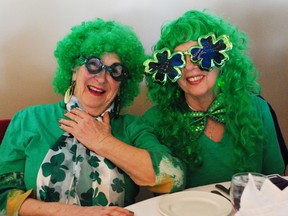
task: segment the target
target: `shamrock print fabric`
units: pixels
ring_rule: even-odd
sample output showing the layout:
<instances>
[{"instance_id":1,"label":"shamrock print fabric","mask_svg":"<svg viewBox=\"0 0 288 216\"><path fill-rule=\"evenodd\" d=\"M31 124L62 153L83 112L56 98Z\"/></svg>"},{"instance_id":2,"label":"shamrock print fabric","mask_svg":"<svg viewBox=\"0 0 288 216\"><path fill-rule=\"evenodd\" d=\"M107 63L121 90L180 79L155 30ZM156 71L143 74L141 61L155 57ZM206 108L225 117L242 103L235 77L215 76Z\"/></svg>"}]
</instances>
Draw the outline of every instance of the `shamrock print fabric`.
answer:
<instances>
[{"instance_id":1,"label":"shamrock print fabric","mask_svg":"<svg viewBox=\"0 0 288 216\"><path fill-rule=\"evenodd\" d=\"M112 163L108 159L104 158L89 150L70 134L64 133L55 144L48 152L42 163L37 176L37 199L38 199L48 202L60 202L77 205L86 206L92 206L96 205L107 206L115 205L122 206L124 205L124 196L125 192L124 185L124 176L121 170ZM76 104L72 105L68 103L66 107L77 107L77 99L73 96L72 101L76 100Z\"/></svg>"}]
</instances>

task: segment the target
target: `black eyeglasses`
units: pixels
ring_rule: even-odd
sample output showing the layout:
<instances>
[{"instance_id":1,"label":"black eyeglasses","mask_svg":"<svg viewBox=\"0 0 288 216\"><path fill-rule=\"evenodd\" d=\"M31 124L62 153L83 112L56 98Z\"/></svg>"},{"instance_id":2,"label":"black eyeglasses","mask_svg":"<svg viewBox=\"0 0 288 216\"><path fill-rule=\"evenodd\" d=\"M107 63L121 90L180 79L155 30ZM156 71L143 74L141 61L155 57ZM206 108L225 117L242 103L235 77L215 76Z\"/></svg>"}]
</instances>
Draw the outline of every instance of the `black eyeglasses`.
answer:
<instances>
[{"instance_id":1,"label":"black eyeglasses","mask_svg":"<svg viewBox=\"0 0 288 216\"><path fill-rule=\"evenodd\" d=\"M123 81L128 75L128 70L125 66L120 63L114 63L110 66L104 65L100 59L96 57L90 57L88 58L84 58L84 61L86 68L90 74L96 74L100 73L103 69L107 70L111 76L115 81Z\"/></svg>"}]
</instances>

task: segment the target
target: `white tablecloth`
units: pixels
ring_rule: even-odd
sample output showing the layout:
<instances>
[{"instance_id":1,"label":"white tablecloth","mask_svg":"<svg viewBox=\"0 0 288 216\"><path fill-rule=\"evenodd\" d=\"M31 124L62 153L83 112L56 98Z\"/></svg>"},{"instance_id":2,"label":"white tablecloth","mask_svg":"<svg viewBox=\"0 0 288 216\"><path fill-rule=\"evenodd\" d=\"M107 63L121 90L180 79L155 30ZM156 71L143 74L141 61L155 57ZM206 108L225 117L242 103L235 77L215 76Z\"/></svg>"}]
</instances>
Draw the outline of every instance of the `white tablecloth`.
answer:
<instances>
[{"instance_id":1,"label":"white tablecloth","mask_svg":"<svg viewBox=\"0 0 288 216\"><path fill-rule=\"evenodd\" d=\"M166 195L162 195L160 196L155 197L139 202L134 204L126 207L126 209L128 209L134 212L135 214L135 216L162 216L159 211L158 209L159 201ZM208 185L192 188L186 190L200 191L204 191L209 192L213 190L216 190L215 185L216 184L210 184L212 185ZM230 187L230 182L222 182L224 183L219 183L228 188ZM284 176L284 178L288 180L288 176ZM236 213L232 212L231 215L233 215ZM225 195L224 193L221 194ZM170 194L165 194L168 195Z\"/></svg>"},{"instance_id":2,"label":"white tablecloth","mask_svg":"<svg viewBox=\"0 0 288 216\"><path fill-rule=\"evenodd\" d=\"M126 209L128 209L134 212L135 214L135 216L162 216L159 211L158 208L159 202L162 197L166 195L162 195L160 196L155 197L139 202L134 204L126 207ZM210 184L212 185L208 185L192 188L186 190L203 191L209 192L212 190L216 190L215 185L216 184ZM230 187L230 182L226 182L222 183L219 184L221 184L228 188ZM223 193L222 193L223 195L225 194Z\"/></svg>"}]
</instances>

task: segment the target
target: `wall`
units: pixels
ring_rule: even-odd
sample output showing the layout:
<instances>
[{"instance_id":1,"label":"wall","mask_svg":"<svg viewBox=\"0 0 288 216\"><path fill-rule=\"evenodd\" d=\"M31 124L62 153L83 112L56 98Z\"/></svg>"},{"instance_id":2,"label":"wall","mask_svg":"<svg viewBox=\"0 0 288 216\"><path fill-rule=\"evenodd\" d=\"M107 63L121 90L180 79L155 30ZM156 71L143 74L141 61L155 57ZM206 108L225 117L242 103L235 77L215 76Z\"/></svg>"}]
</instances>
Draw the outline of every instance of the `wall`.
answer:
<instances>
[{"instance_id":1,"label":"wall","mask_svg":"<svg viewBox=\"0 0 288 216\"><path fill-rule=\"evenodd\" d=\"M263 95L272 105L277 113L281 128L287 143L288 143L288 118L286 112L288 105L288 73L286 63L288 55L288 27L287 23L288 17L287 11L288 7L288 1L282 0L256 0L252 1L248 0L235 1L227 0L147 0L143 1L129 0L48 0L0 0L0 99L1 103L0 110L0 118L11 118L16 111L33 104L57 102L61 97L53 92L51 83L56 65L53 53L57 41L69 32L70 27L80 23L81 21L101 17L105 19L115 19L123 23L132 25L143 42L148 53L151 53L151 47L160 35L160 27L163 22L176 18L189 9L209 9L230 20L241 29L247 32L250 37L251 47L250 53L261 73L260 82L263 87ZM135 104L127 110L136 114L141 114L150 105L145 96L145 88L144 84L142 94L136 99Z\"/></svg>"}]
</instances>

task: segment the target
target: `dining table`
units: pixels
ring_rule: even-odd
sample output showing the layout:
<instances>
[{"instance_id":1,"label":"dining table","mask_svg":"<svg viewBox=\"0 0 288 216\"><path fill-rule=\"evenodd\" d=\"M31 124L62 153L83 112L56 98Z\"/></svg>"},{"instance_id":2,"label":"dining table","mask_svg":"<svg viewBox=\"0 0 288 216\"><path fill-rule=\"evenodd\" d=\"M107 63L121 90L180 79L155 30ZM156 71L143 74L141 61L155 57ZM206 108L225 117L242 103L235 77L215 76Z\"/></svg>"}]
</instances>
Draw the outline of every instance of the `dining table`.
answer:
<instances>
[{"instance_id":1,"label":"dining table","mask_svg":"<svg viewBox=\"0 0 288 216\"><path fill-rule=\"evenodd\" d=\"M131 205L124 207L127 209L134 212L135 216L162 216L164 215L160 213L159 208L159 204L160 200L166 196L168 196L171 194L163 194L165 195L160 195L141 201ZM216 188L216 184L210 184L208 185L200 186L186 189L183 191L198 191L209 192L209 194L212 190L213 192L217 191L222 194L218 196L224 196L229 199L229 195ZM217 183L219 186L219 184L225 187L225 188L229 188L230 186L230 181L226 182ZM232 210L229 216L230 216L234 215L234 211L232 207Z\"/></svg>"},{"instance_id":2,"label":"dining table","mask_svg":"<svg viewBox=\"0 0 288 216\"><path fill-rule=\"evenodd\" d=\"M172 194L168 194L160 195L150 198L125 207L125 208L131 210L129 211L133 211L135 216L164 216L167 214L162 214L159 210L159 204L161 200L168 196L173 195L173 192ZM230 187L231 181L226 181L228 182L223 182L212 184L201 186L185 189L184 192L187 191L193 191L197 192L197 191L201 192L216 193L220 196L223 196L228 199L231 205L231 212L226 216L232 216L236 213L232 204L230 200L229 193L229 191L225 193L217 186L224 186L224 189L229 189ZM288 180L288 176L282 176L283 179ZM267 176L272 180L273 175ZM287 186L288 182L285 182L286 186ZM182 193L180 192L175 192L178 193ZM278 176L280 175L275 175Z\"/></svg>"}]
</instances>

